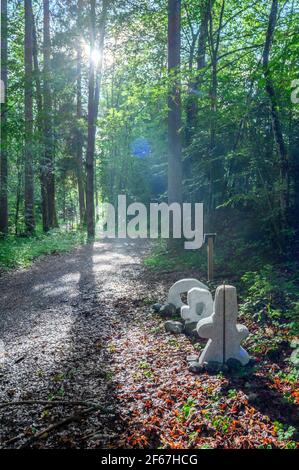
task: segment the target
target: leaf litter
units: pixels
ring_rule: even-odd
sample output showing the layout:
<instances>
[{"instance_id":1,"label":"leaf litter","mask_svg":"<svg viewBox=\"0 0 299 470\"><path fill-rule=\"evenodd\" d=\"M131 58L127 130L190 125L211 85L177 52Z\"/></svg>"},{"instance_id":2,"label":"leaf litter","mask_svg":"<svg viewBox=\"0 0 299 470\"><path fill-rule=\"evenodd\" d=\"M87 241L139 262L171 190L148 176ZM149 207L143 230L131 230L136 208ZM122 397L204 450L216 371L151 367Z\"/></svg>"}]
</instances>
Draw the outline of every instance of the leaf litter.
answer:
<instances>
[{"instance_id":1,"label":"leaf litter","mask_svg":"<svg viewBox=\"0 0 299 470\"><path fill-rule=\"evenodd\" d=\"M247 346L256 358L256 365L245 373L239 372L232 375L193 374L188 371L186 359L188 355L198 354L204 345L202 341L191 340L184 335L172 335L165 332L163 320L151 310L151 304L165 300L168 289L173 282L186 274L198 277L199 273L170 272L152 273L144 268L141 261L148 249L144 243L121 243L111 242L90 244L71 253L42 259L28 269L11 273L0 279L0 287L6 301L1 305L5 360L0 370L1 380L1 423L0 440L2 448L194 448L298 448L298 414L299 392L297 380L292 378L286 349L275 361L267 358L265 349L255 348L260 334L271 339L278 334L287 336L287 331L263 328L249 318L244 319L251 332ZM12 403L21 401L28 401L19 407Z\"/></svg>"}]
</instances>

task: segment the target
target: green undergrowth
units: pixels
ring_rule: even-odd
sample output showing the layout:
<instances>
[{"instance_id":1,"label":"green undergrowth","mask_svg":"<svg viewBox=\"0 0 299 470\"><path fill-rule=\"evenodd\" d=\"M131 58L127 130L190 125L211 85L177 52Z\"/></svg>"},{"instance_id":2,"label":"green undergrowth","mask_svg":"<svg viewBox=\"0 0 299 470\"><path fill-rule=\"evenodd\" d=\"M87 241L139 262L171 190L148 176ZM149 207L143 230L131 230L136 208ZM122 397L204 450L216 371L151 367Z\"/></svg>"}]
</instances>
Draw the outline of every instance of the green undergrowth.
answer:
<instances>
[{"instance_id":1,"label":"green undergrowth","mask_svg":"<svg viewBox=\"0 0 299 470\"><path fill-rule=\"evenodd\" d=\"M81 231L63 231L55 228L48 233L37 232L35 236L30 237L18 236L8 236L0 240L0 270L4 271L9 269L18 268L22 268L30 266L35 259L42 255L52 254L69 251L75 247L80 245L86 243L86 234Z\"/></svg>"},{"instance_id":2,"label":"green undergrowth","mask_svg":"<svg viewBox=\"0 0 299 470\"><path fill-rule=\"evenodd\" d=\"M194 269L198 268L202 270L206 263L206 254L203 252L206 250L185 250L175 251L167 249L167 244L165 240L158 240L153 246L151 253L145 258L144 263L146 267L153 271L162 271L160 270L171 271L177 269L182 269L187 268Z\"/></svg>"},{"instance_id":3,"label":"green undergrowth","mask_svg":"<svg viewBox=\"0 0 299 470\"><path fill-rule=\"evenodd\" d=\"M224 281L237 287L240 305L240 313L249 316L256 321L283 325L287 324L294 336L299 334L299 263L295 261L281 261L270 260L265 257L261 249L261 253L256 249L254 253L250 255L251 248L244 244L238 243L238 248L225 244L216 248L214 261L215 279L210 285L212 289ZM159 240L154 246L151 252L144 262L146 267L152 271L159 272L164 270L172 272L190 269L201 281L206 282L207 254L205 245L198 251L179 250L173 251L168 250L165 241Z\"/></svg>"}]
</instances>

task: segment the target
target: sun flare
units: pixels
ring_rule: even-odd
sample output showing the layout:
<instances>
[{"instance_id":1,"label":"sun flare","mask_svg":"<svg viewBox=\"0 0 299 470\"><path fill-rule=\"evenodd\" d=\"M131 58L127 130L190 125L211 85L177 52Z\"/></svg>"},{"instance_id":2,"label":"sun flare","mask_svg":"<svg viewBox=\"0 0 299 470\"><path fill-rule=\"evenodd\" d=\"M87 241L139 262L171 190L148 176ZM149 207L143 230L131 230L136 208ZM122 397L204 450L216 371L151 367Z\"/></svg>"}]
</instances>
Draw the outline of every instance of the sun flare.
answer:
<instances>
[{"instance_id":1,"label":"sun flare","mask_svg":"<svg viewBox=\"0 0 299 470\"><path fill-rule=\"evenodd\" d=\"M101 53L98 48L95 47L91 49L90 45L84 42L83 43L83 47L84 57L87 59L92 61L95 66L96 66L100 63L101 57Z\"/></svg>"}]
</instances>

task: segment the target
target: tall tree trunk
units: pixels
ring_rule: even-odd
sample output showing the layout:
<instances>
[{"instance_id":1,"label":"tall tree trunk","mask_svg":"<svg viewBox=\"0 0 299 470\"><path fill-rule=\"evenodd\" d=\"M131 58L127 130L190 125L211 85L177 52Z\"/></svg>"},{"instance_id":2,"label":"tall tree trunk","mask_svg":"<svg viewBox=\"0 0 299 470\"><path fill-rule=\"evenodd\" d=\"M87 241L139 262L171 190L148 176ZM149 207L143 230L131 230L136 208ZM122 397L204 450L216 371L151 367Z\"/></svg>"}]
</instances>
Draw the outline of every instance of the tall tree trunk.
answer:
<instances>
[{"instance_id":1,"label":"tall tree trunk","mask_svg":"<svg viewBox=\"0 0 299 470\"><path fill-rule=\"evenodd\" d=\"M97 223L99 219L99 196L98 183L97 172L97 168L95 164L95 178L94 182L95 188L95 219Z\"/></svg>"},{"instance_id":2,"label":"tall tree trunk","mask_svg":"<svg viewBox=\"0 0 299 470\"><path fill-rule=\"evenodd\" d=\"M15 211L14 225L15 227L15 235L18 235L19 231L19 222L20 202L21 198L22 182L22 167L21 158L19 154L17 161L17 190L16 194Z\"/></svg>"},{"instance_id":3,"label":"tall tree trunk","mask_svg":"<svg viewBox=\"0 0 299 470\"><path fill-rule=\"evenodd\" d=\"M94 239L95 233L95 212L94 189L94 171L96 124L98 113L103 56L103 52L106 20L108 2L107 0L103 0L102 7L102 12L100 24L100 36L98 49L100 56L100 60L98 65L96 68L91 56L90 58L89 71L89 85L88 108L88 135L86 159L86 174L87 178L86 185L86 209L87 231L89 237ZM95 47L96 29L96 23L95 0L90 0L90 51L93 51Z\"/></svg>"},{"instance_id":4,"label":"tall tree trunk","mask_svg":"<svg viewBox=\"0 0 299 470\"><path fill-rule=\"evenodd\" d=\"M8 232L8 201L7 186L8 174L7 151L7 91L8 75L7 62L8 58L7 45L7 0L1 0L1 85L3 88L3 103L1 103L1 130L0 163L0 233L5 234Z\"/></svg>"},{"instance_id":5,"label":"tall tree trunk","mask_svg":"<svg viewBox=\"0 0 299 470\"><path fill-rule=\"evenodd\" d=\"M80 222L81 228L85 223L85 196L84 183L83 160L83 137L81 128L82 112L82 49L78 39L77 57L77 117L76 140L76 158L78 188L79 202ZM77 20L78 38L80 34L82 26L83 0L78 0L77 7Z\"/></svg>"},{"instance_id":6,"label":"tall tree trunk","mask_svg":"<svg viewBox=\"0 0 299 470\"><path fill-rule=\"evenodd\" d=\"M279 115L279 106L271 74L269 63L269 58L273 41L274 34L277 21L278 4L278 0L273 0L269 17L268 26L263 54L263 67L266 91L270 100L271 108L271 116L274 135L277 146L280 159L280 170L282 186L281 197L281 210L283 219L285 220L289 202L289 164L287 151L282 130L282 127Z\"/></svg>"},{"instance_id":7,"label":"tall tree trunk","mask_svg":"<svg viewBox=\"0 0 299 470\"><path fill-rule=\"evenodd\" d=\"M47 192L48 214L48 224L50 228L57 226L57 221L55 205L55 186L54 163L54 153L53 130L53 109L52 102L51 79L51 48L50 25L50 19L49 0L43 0L44 24L44 42L43 46L44 52L44 80L43 84L44 98L44 133L45 155L45 161L47 168Z\"/></svg>"},{"instance_id":8,"label":"tall tree trunk","mask_svg":"<svg viewBox=\"0 0 299 470\"><path fill-rule=\"evenodd\" d=\"M108 0L102 0L102 9L99 27L100 32L98 45L99 57L100 57L99 62L97 65L96 72L95 95L95 120L97 120L98 116L99 104L101 84L102 75L103 59L104 45L106 25L107 16Z\"/></svg>"},{"instance_id":9,"label":"tall tree trunk","mask_svg":"<svg viewBox=\"0 0 299 470\"><path fill-rule=\"evenodd\" d=\"M218 93L218 53L220 45L220 41L225 7L225 0L223 0L220 12L219 23L216 36L214 33L213 24L213 0L209 0L210 5L209 12L209 37L211 54L212 72L210 91L210 133L209 156L209 183L208 206L208 223L215 208L216 195L215 180L223 181L221 168L219 161L215 162L216 150L217 117Z\"/></svg>"},{"instance_id":10,"label":"tall tree trunk","mask_svg":"<svg viewBox=\"0 0 299 470\"><path fill-rule=\"evenodd\" d=\"M34 206L34 192L33 169L33 68L32 64L33 52L33 38L32 15L32 0L25 0L25 40L24 44L25 68L25 225L27 234L33 234L35 229Z\"/></svg>"},{"instance_id":11,"label":"tall tree trunk","mask_svg":"<svg viewBox=\"0 0 299 470\"><path fill-rule=\"evenodd\" d=\"M186 144L190 146L193 134L196 124L196 120L198 109L198 97L202 81L201 72L206 66L206 48L208 36L208 24L210 13L210 9L213 3L208 0L203 0L201 3L201 12L200 29L199 33L196 60L197 74L195 79L190 82L189 89L189 96L187 102L186 116L187 120L186 131Z\"/></svg>"},{"instance_id":12,"label":"tall tree trunk","mask_svg":"<svg viewBox=\"0 0 299 470\"><path fill-rule=\"evenodd\" d=\"M86 159L86 211L87 231L89 238L94 238L95 234L95 224L94 201L94 165L95 143L95 134L96 130L95 119L95 65L92 59L92 53L90 53L89 72L89 83L88 88L89 92L88 99L88 135ZM95 0L90 0L90 51L93 52L95 45L95 37L96 21Z\"/></svg>"},{"instance_id":13,"label":"tall tree trunk","mask_svg":"<svg viewBox=\"0 0 299 470\"><path fill-rule=\"evenodd\" d=\"M33 54L34 74L36 89L37 115L37 124L39 136L39 141L42 142L39 165L39 170L41 193L41 205L42 217L43 231L48 233L49 229L48 207L47 192L47 167L45 159L44 143L43 141L44 137L43 112L43 100L40 76L41 76L39 67L38 56L38 47L36 29L34 15L32 11L33 37Z\"/></svg>"},{"instance_id":14,"label":"tall tree trunk","mask_svg":"<svg viewBox=\"0 0 299 470\"><path fill-rule=\"evenodd\" d=\"M170 83L169 85L168 108L168 200L169 204L175 202L182 203L182 157L181 118L181 103L180 80L180 58L181 36L180 26L181 26L181 0L168 0L168 70Z\"/></svg>"}]
</instances>

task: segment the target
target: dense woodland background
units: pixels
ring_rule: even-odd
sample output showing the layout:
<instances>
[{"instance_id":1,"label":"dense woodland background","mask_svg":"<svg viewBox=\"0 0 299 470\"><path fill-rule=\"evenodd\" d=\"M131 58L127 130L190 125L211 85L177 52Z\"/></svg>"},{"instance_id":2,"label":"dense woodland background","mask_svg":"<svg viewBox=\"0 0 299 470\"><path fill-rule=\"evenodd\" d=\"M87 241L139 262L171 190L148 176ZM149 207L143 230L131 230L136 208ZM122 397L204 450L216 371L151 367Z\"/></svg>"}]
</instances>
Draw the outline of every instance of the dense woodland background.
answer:
<instances>
[{"instance_id":1,"label":"dense woodland background","mask_svg":"<svg viewBox=\"0 0 299 470\"><path fill-rule=\"evenodd\" d=\"M0 281L4 302L1 308L8 371L1 386L4 400L0 441L6 446L102 448L97 433L104 428L101 411L114 397L121 420L108 423L118 447L159 448L298 448L299 358L299 130L299 0L1 0L1 79L5 88L5 101L1 106L0 215ZM164 321L149 306L165 300L170 284L183 277L195 277L206 282L206 248L183 251L181 245L158 240L148 245L124 243L116 257L113 245L96 243L101 202L116 203L119 194L127 194L127 202L204 202L206 233L217 233L215 248L215 280L207 283L212 293L222 281L237 286L240 321L248 326L250 334L244 345L254 359L253 364L224 375L191 374L186 365L186 353L195 354L202 346L198 338L174 337L165 332ZM76 413L64 421L66 413L59 400L77 400L81 395L99 402L101 407L90 411L99 417L91 422L78 420ZM47 257L29 269L6 273L9 269L28 267L39 255L62 252L83 244L87 245L65 256ZM58 400L58 411L32 401L37 397ZM70 344L51 369L46 362ZM14 406L16 399L23 399L26 409ZM68 432L65 423L78 423ZM26 337L24 324L32 334Z\"/></svg>"},{"instance_id":2,"label":"dense woodland background","mask_svg":"<svg viewBox=\"0 0 299 470\"><path fill-rule=\"evenodd\" d=\"M151 202L165 201L205 202L205 232L218 232L218 254L229 271L245 272L248 266L257 268L274 260L293 263L298 253L298 223L299 219L298 104L291 101L292 81L298 78L298 26L299 6L297 1L230 1L226 0L142 1L71 0L67 2L43 0L9 1L1 0L2 16L1 54L2 63L1 76L6 88L6 101L1 106L1 183L0 230L6 238L1 244L2 265L11 264L12 247L20 245L20 237L40 237L54 229L85 231L93 238L101 201L116 203L118 194L126 194L129 201Z\"/></svg>"}]
</instances>

